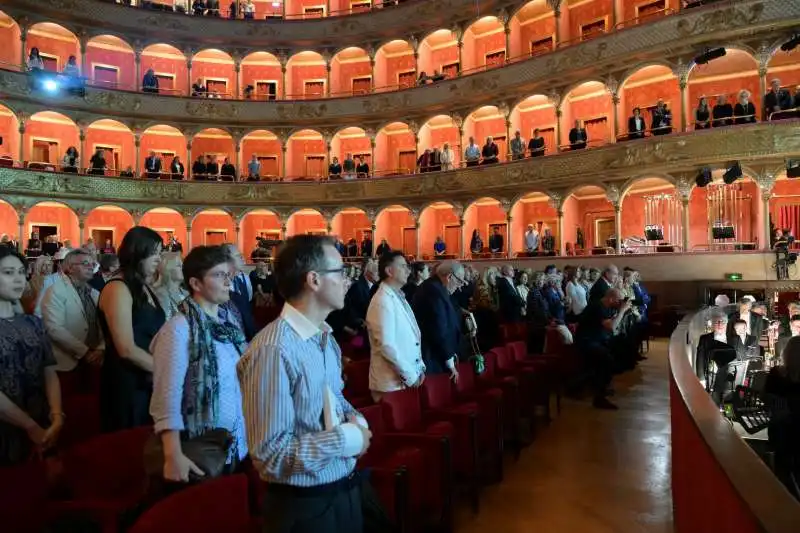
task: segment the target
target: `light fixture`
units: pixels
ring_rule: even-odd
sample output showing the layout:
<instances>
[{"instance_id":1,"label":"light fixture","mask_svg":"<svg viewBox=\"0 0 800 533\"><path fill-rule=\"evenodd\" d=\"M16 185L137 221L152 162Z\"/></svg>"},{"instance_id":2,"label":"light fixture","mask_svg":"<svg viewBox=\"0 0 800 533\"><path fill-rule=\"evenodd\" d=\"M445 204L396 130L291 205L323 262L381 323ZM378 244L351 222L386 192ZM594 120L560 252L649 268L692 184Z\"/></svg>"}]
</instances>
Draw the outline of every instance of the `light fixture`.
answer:
<instances>
[{"instance_id":1,"label":"light fixture","mask_svg":"<svg viewBox=\"0 0 800 533\"><path fill-rule=\"evenodd\" d=\"M711 61L725 56L727 52L725 48L716 48L714 49L707 49L706 52L694 58L694 63L698 65L706 64Z\"/></svg>"},{"instance_id":2,"label":"light fixture","mask_svg":"<svg viewBox=\"0 0 800 533\"><path fill-rule=\"evenodd\" d=\"M52 79L45 79L42 84L43 89L48 92L53 93L57 92L58 90L58 84L56 80Z\"/></svg>"},{"instance_id":3,"label":"light fixture","mask_svg":"<svg viewBox=\"0 0 800 533\"><path fill-rule=\"evenodd\" d=\"M723 175L723 181L727 184L732 184L738 179L742 177L742 170L739 162L737 161L732 164L725 172Z\"/></svg>"},{"instance_id":4,"label":"light fixture","mask_svg":"<svg viewBox=\"0 0 800 533\"><path fill-rule=\"evenodd\" d=\"M698 174L696 178L696 185L701 188L706 186L712 182L712 173L709 167L704 167Z\"/></svg>"}]
</instances>

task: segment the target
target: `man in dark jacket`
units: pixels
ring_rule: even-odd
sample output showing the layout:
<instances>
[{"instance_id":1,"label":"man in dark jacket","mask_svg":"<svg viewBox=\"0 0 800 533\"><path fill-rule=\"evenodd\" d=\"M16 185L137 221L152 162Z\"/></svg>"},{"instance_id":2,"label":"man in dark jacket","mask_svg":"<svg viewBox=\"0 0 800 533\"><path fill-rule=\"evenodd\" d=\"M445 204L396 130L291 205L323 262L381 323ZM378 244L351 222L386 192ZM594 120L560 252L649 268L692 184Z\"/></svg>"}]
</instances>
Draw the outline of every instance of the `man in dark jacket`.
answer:
<instances>
[{"instance_id":1,"label":"man in dark jacket","mask_svg":"<svg viewBox=\"0 0 800 533\"><path fill-rule=\"evenodd\" d=\"M601 299L610 288L614 286L619 276L619 269L614 265L608 265L602 272L601 276L593 285L590 290L588 300L589 302Z\"/></svg>"}]
</instances>

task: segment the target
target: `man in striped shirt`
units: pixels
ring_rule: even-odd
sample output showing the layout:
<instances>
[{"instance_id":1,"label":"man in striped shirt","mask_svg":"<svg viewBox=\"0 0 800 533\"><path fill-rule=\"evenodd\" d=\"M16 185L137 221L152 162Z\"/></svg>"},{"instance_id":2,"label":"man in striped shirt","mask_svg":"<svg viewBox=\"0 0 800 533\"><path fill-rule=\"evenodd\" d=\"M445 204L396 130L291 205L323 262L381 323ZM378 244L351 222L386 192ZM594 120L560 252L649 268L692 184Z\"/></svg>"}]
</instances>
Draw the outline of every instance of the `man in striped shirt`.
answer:
<instances>
[{"instance_id":1,"label":"man in striped shirt","mask_svg":"<svg viewBox=\"0 0 800 533\"><path fill-rule=\"evenodd\" d=\"M319 236L299 235L287 240L276 258L275 272L278 288L286 300L281 316L263 329L253 340L238 365L249 449L253 463L266 483L264 533L362 533L360 481L354 471L356 459L368 449L371 436L366 422L342 396L341 351L324 320L330 312L343 307L345 290L342 260L331 239Z\"/></svg>"}]
</instances>

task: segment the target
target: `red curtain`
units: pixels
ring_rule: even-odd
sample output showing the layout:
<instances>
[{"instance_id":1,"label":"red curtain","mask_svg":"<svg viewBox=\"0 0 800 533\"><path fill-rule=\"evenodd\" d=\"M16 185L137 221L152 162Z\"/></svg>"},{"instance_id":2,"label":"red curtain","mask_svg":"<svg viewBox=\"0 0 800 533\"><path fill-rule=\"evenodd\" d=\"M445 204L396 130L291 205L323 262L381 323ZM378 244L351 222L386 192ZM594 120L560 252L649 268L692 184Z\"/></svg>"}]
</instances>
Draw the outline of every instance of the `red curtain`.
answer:
<instances>
[{"instance_id":1,"label":"red curtain","mask_svg":"<svg viewBox=\"0 0 800 533\"><path fill-rule=\"evenodd\" d=\"M800 204L793 205L788 205L780 206L778 212L778 220L774 222L778 228L782 229L786 228L791 229L792 235L797 236L800 229Z\"/></svg>"}]
</instances>

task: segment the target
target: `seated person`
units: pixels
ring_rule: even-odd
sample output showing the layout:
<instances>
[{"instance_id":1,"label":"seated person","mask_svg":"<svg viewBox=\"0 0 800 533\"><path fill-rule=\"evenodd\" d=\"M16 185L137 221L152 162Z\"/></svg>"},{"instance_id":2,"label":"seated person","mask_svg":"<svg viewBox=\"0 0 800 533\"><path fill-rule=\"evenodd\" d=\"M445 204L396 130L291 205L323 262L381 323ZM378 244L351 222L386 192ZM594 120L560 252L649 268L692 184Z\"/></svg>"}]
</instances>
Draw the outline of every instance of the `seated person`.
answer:
<instances>
[{"instance_id":1,"label":"seated person","mask_svg":"<svg viewBox=\"0 0 800 533\"><path fill-rule=\"evenodd\" d=\"M706 97L701 97L697 108L695 111L695 130L702 129L706 129L710 128L710 112Z\"/></svg>"},{"instance_id":2,"label":"seated person","mask_svg":"<svg viewBox=\"0 0 800 533\"><path fill-rule=\"evenodd\" d=\"M206 165L203 156L199 155L196 160L192 165L192 179L197 180L203 180L207 179L206 170Z\"/></svg>"},{"instance_id":3,"label":"seated person","mask_svg":"<svg viewBox=\"0 0 800 533\"><path fill-rule=\"evenodd\" d=\"M213 180L217 180L219 175L219 165L215 157L210 156L212 155L207 155L206 160L205 168L208 179Z\"/></svg>"},{"instance_id":4,"label":"seated person","mask_svg":"<svg viewBox=\"0 0 800 533\"><path fill-rule=\"evenodd\" d=\"M749 101L750 95L749 91L743 89L739 94L739 99L735 106L733 111L734 119L734 123L738 125L740 124L755 123L756 119L755 113L756 113L755 107L753 103Z\"/></svg>"},{"instance_id":5,"label":"seated person","mask_svg":"<svg viewBox=\"0 0 800 533\"><path fill-rule=\"evenodd\" d=\"M733 108L727 101L726 95L719 95L715 104L712 110L712 127L720 127L727 126L732 124Z\"/></svg>"},{"instance_id":6,"label":"seated person","mask_svg":"<svg viewBox=\"0 0 800 533\"><path fill-rule=\"evenodd\" d=\"M535 157L544 156L546 149L545 144L545 140L540 134L540 128L534 128L533 135L529 141L528 145L528 149L530 153L530 157Z\"/></svg>"},{"instance_id":7,"label":"seated person","mask_svg":"<svg viewBox=\"0 0 800 533\"><path fill-rule=\"evenodd\" d=\"M628 139L634 139L643 138L645 135L646 125L644 120L641 116L641 109L637 107L633 109L633 114L628 121Z\"/></svg>"},{"instance_id":8,"label":"seated person","mask_svg":"<svg viewBox=\"0 0 800 533\"><path fill-rule=\"evenodd\" d=\"M439 70L434 70L434 73L431 79L433 83L446 79L446 76L438 71Z\"/></svg>"},{"instance_id":9,"label":"seated person","mask_svg":"<svg viewBox=\"0 0 800 533\"><path fill-rule=\"evenodd\" d=\"M425 71L421 71L417 81L417 85L420 86L426 85L431 79L426 73Z\"/></svg>"},{"instance_id":10,"label":"seated person","mask_svg":"<svg viewBox=\"0 0 800 533\"><path fill-rule=\"evenodd\" d=\"M446 255L446 245L441 236L437 236L433 247L434 251L434 255L438 257Z\"/></svg>"},{"instance_id":11,"label":"seated person","mask_svg":"<svg viewBox=\"0 0 800 533\"><path fill-rule=\"evenodd\" d=\"M229 159L230 158L226 157L223 162L220 172L221 180L226 181L236 181L236 169L234 165L230 163Z\"/></svg>"},{"instance_id":12,"label":"seated person","mask_svg":"<svg viewBox=\"0 0 800 533\"><path fill-rule=\"evenodd\" d=\"M711 316L712 332L701 335L698 340L694 366L696 374L700 381L706 384L706 390L710 390L710 386L713 377L710 373L715 352L722 350L732 350L728 343L728 319L724 312L720 310L714 310ZM729 360L734 360L735 355Z\"/></svg>"},{"instance_id":13,"label":"seated person","mask_svg":"<svg viewBox=\"0 0 800 533\"><path fill-rule=\"evenodd\" d=\"M142 92L157 93L159 92L159 84L158 79L154 72L153 68L149 68L143 77L142 84Z\"/></svg>"},{"instance_id":14,"label":"seated person","mask_svg":"<svg viewBox=\"0 0 800 533\"><path fill-rule=\"evenodd\" d=\"M574 126L569 133L570 150L584 149L586 148L588 141L587 133L580 120L576 118Z\"/></svg>"},{"instance_id":15,"label":"seated person","mask_svg":"<svg viewBox=\"0 0 800 533\"><path fill-rule=\"evenodd\" d=\"M672 125L671 127L672 116L671 112L663 100L659 99L656 107L653 111L651 129L653 135L664 135L672 132Z\"/></svg>"},{"instance_id":16,"label":"seated person","mask_svg":"<svg viewBox=\"0 0 800 533\"><path fill-rule=\"evenodd\" d=\"M121 172L120 173L120 177L130 178L134 178L134 172L132 166L129 165L126 169Z\"/></svg>"},{"instance_id":17,"label":"seated person","mask_svg":"<svg viewBox=\"0 0 800 533\"><path fill-rule=\"evenodd\" d=\"M332 162L329 166L329 179L337 179L341 178L342 170L342 166L339 162L338 157L334 157Z\"/></svg>"},{"instance_id":18,"label":"seated person","mask_svg":"<svg viewBox=\"0 0 800 533\"><path fill-rule=\"evenodd\" d=\"M358 159L358 163L356 166L356 174L357 178L367 178L369 175L369 165L365 162L363 157L359 155Z\"/></svg>"}]
</instances>

